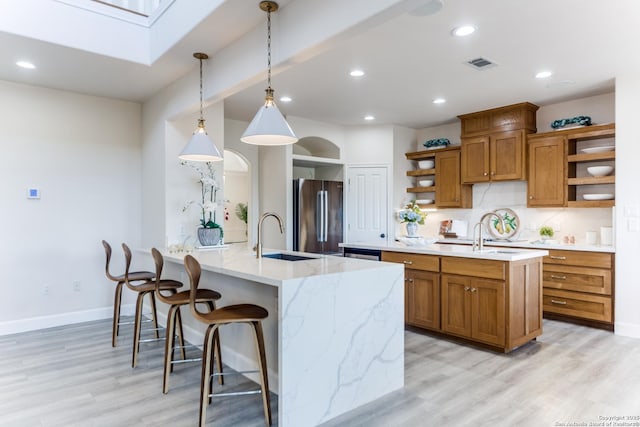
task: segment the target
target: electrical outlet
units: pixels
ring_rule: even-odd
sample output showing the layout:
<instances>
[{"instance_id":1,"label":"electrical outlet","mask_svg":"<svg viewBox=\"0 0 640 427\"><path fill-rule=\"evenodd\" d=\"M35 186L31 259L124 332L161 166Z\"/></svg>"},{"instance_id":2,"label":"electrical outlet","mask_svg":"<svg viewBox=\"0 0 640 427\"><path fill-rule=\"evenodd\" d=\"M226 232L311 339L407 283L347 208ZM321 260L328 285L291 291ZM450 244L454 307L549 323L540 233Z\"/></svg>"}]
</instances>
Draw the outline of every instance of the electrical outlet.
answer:
<instances>
[{"instance_id":1,"label":"electrical outlet","mask_svg":"<svg viewBox=\"0 0 640 427\"><path fill-rule=\"evenodd\" d=\"M42 292L44 296L49 295L49 286L48 284L44 284L42 288Z\"/></svg>"},{"instance_id":2,"label":"electrical outlet","mask_svg":"<svg viewBox=\"0 0 640 427\"><path fill-rule=\"evenodd\" d=\"M81 282L76 280L76 281L73 282L73 291L76 292L80 292L81 290Z\"/></svg>"}]
</instances>

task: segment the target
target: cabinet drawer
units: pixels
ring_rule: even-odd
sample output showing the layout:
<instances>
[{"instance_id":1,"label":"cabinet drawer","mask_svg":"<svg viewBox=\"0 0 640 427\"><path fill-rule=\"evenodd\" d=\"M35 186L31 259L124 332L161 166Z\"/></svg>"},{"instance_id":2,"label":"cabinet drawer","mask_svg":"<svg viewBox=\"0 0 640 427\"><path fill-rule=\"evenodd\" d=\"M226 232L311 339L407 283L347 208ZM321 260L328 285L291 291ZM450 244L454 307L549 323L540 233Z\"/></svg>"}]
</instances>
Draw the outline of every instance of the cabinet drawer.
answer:
<instances>
[{"instance_id":1,"label":"cabinet drawer","mask_svg":"<svg viewBox=\"0 0 640 427\"><path fill-rule=\"evenodd\" d=\"M609 253L588 252L580 251L558 250L549 249L549 255L544 257L542 261L546 264L552 264L573 265L589 267L611 269L613 264L612 258L614 257Z\"/></svg>"},{"instance_id":2,"label":"cabinet drawer","mask_svg":"<svg viewBox=\"0 0 640 427\"><path fill-rule=\"evenodd\" d=\"M382 251L382 261L398 263L404 264L408 268L427 271L439 272L439 257L437 256L396 252L390 252Z\"/></svg>"},{"instance_id":3,"label":"cabinet drawer","mask_svg":"<svg viewBox=\"0 0 640 427\"><path fill-rule=\"evenodd\" d=\"M584 292L605 295L611 295L612 286L611 285L611 271L606 269L601 269L547 264L544 268L543 275L543 286L547 288L552 288Z\"/></svg>"},{"instance_id":4,"label":"cabinet drawer","mask_svg":"<svg viewBox=\"0 0 640 427\"><path fill-rule=\"evenodd\" d=\"M590 294L552 289L545 288L543 292L543 310L547 312L606 322L612 322L612 302L610 297L604 296L599 296Z\"/></svg>"},{"instance_id":5,"label":"cabinet drawer","mask_svg":"<svg viewBox=\"0 0 640 427\"><path fill-rule=\"evenodd\" d=\"M443 257L441 261L441 271L444 273L493 279L506 280L505 269L506 271L505 262L499 261L486 260L466 258Z\"/></svg>"}]
</instances>

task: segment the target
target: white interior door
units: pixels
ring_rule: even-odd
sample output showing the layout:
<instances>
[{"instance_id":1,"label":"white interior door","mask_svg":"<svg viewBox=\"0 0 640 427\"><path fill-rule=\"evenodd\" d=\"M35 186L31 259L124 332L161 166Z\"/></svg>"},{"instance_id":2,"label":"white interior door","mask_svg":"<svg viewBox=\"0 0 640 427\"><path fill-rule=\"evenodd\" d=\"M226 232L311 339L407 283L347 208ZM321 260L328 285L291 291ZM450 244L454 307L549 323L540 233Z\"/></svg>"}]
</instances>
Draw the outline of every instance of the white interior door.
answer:
<instances>
[{"instance_id":1,"label":"white interior door","mask_svg":"<svg viewBox=\"0 0 640 427\"><path fill-rule=\"evenodd\" d=\"M363 242L378 243L387 241L388 207L387 174L387 167L349 167L347 174L347 190L346 203L347 207L346 224L346 237L345 241L350 243Z\"/></svg>"}]
</instances>

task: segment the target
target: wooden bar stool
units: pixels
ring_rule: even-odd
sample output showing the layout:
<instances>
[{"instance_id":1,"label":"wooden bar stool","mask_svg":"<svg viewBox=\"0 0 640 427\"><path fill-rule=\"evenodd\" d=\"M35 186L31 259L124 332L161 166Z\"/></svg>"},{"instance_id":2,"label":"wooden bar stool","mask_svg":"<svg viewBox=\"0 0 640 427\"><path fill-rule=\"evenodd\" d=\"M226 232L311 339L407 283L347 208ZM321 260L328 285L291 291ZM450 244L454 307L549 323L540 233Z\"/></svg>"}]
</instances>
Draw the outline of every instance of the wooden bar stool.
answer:
<instances>
[{"instance_id":1,"label":"wooden bar stool","mask_svg":"<svg viewBox=\"0 0 640 427\"><path fill-rule=\"evenodd\" d=\"M201 361L201 358L186 359L184 339L180 309L183 305L189 305L190 301L190 291L188 290L178 292L167 295L162 294L162 282L161 278L164 262L163 256L156 248L152 248L151 251L155 265L155 294L160 301L170 306L167 317L165 350L164 359L163 393L168 393L169 387L169 376L173 369L173 364ZM215 310L215 301L221 298L221 294L213 290L205 289L198 289L196 295L196 303L207 304L209 311ZM216 351L216 358L218 362L218 370L221 371L222 366L220 350L219 335L216 331L214 339L214 344ZM182 360L174 360L174 353L176 348L180 349ZM178 329L179 346L175 347L176 325Z\"/></svg>"},{"instance_id":2,"label":"wooden bar stool","mask_svg":"<svg viewBox=\"0 0 640 427\"><path fill-rule=\"evenodd\" d=\"M112 254L112 249L109 243L102 239L102 242L106 256L105 272L108 279L117 283L116 284L114 303L114 308L112 332L112 347L116 347L117 343L117 337L119 333L119 326L125 324L134 324L134 322L120 322L120 312L122 289L125 283L125 278L124 274L114 276L110 272L110 262ZM138 271L134 272L129 272L129 282L148 281L154 279L154 273L147 271Z\"/></svg>"},{"instance_id":3,"label":"wooden bar stool","mask_svg":"<svg viewBox=\"0 0 640 427\"><path fill-rule=\"evenodd\" d=\"M138 293L134 321L134 331L132 355L132 367L135 368L137 364L137 356L139 349L140 342L150 342L165 339L159 337L155 296L156 284L156 280L152 279L139 284L133 284L129 277L129 270L132 256L129 248L124 242L122 246L125 256L125 285L131 290ZM154 327L148 330L153 330L155 334L155 338L142 340L140 339L142 319L143 304L145 295L149 295L150 299ZM182 283L174 280L160 280L160 289L173 293L182 286Z\"/></svg>"},{"instance_id":4,"label":"wooden bar stool","mask_svg":"<svg viewBox=\"0 0 640 427\"><path fill-rule=\"evenodd\" d=\"M191 312L195 318L209 325L205 333L202 366L199 423L201 427L205 426L206 418L206 408L213 396L231 396L247 394L262 394L265 421L268 426L272 424L267 372L267 368L262 327L261 321L268 316L267 310L262 307L251 304L240 304L221 307L207 313L200 312L196 306L198 287L201 275L201 267L198 261L191 255L186 255L184 260L185 268L190 279L190 306ZM234 323L248 323L252 326L258 357L259 371L253 371L237 372L241 373L260 372L261 389L242 392L220 393L211 393L213 377L224 375L223 371L212 375L212 349L213 339L220 326Z\"/></svg>"}]
</instances>

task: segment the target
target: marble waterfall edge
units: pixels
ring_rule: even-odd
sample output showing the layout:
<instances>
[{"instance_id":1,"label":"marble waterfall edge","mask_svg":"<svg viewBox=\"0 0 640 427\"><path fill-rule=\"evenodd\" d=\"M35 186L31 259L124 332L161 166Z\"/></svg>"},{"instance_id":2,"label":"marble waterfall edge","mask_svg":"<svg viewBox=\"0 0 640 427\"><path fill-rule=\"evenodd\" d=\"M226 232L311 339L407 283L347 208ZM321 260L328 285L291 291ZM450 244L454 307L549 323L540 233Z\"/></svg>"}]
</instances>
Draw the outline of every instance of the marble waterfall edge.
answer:
<instances>
[{"instance_id":1,"label":"marble waterfall edge","mask_svg":"<svg viewBox=\"0 0 640 427\"><path fill-rule=\"evenodd\" d=\"M380 268L362 271L310 277L284 282L280 292L281 340L279 375L283 394L279 396L280 413L285 417L279 421L283 426L312 426L322 423L354 408L374 400L402 387L404 383L404 274L402 266L380 263Z\"/></svg>"}]
</instances>

